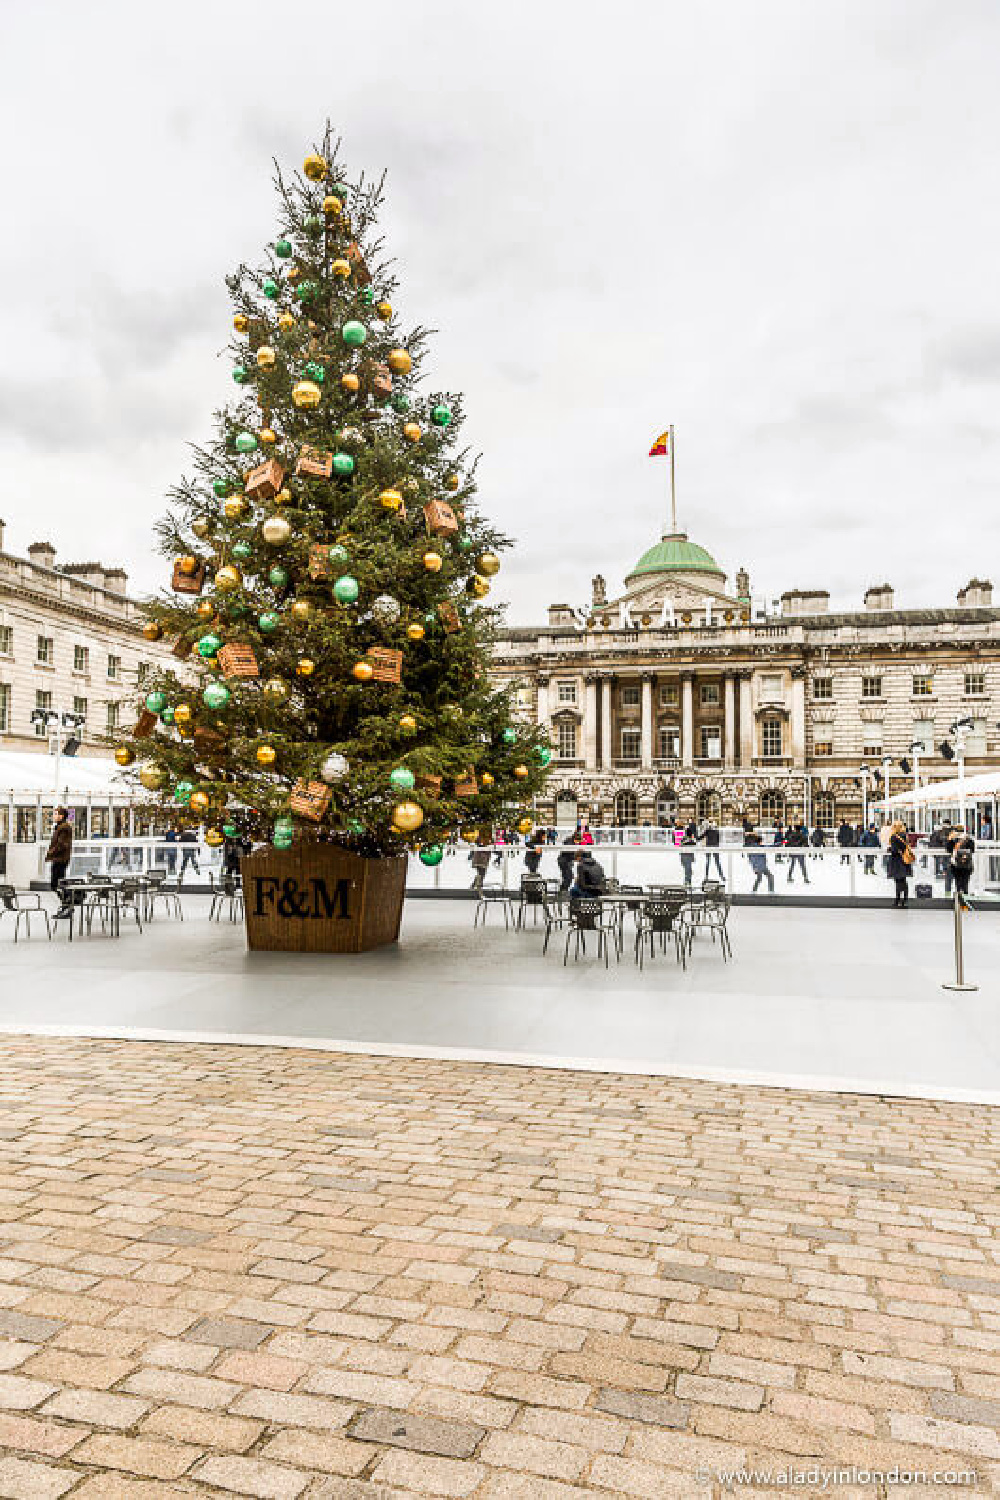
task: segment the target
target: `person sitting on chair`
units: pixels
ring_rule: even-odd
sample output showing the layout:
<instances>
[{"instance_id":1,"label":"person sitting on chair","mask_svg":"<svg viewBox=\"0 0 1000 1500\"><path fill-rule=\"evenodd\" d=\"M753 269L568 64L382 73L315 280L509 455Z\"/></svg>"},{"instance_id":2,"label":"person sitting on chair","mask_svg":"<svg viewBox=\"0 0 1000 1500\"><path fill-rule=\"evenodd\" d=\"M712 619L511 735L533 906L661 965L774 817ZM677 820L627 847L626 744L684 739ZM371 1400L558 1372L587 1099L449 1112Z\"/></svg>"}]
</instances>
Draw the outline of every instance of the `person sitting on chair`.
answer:
<instances>
[{"instance_id":1,"label":"person sitting on chair","mask_svg":"<svg viewBox=\"0 0 1000 1500\"><path fill-rule=\"evenodd\" d=\"M600 896L606 890L606 878L604 869L588 849L576 856L576 872L574 881L570 889L570 898Z\"/></svg>"}]
</instances>

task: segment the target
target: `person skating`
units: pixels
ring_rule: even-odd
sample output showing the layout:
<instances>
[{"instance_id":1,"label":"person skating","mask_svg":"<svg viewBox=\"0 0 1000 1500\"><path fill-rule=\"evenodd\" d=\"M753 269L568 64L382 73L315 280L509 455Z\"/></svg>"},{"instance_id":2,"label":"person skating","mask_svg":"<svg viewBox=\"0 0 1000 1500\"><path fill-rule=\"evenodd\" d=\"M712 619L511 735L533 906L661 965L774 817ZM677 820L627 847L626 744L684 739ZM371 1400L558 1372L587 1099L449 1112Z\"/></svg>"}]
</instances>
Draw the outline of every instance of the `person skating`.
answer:
<instances>
[{"instance_id":1,"label":"person skating","mask_svg":"<svg viewBox=\"0 0 1000 1500\"><path fill-rule=\"evenodd\" d=\"M752 893L756 893L759 889L763 878L767 880L769 893L774 893L774 881L773 874L769 866L767 855L761 846L762 842L760 834L745 825L744 838L745 846L754 850L748 856L749 863L755 877Z\"/></svg>"},{"instance_id":2,"label":"person skating","mask_svg":"<svg viewBox=\"0 0 1000 1500\"><path fill-rule=\"evenodd\" d=\"M908 903L908 882L910 878L913 858L906 832L905 824L898 820L892 824L887 846L888 874L895 884L895 908L905 908Z\"/></svg>"},{"instance_id":3,"label":"person skating","mask_svg":"<svg viewBox=\"0 0 1000 1500\"><path fill-rule=\"evenodd\" d=\"M721 839L719 827L709 819L700 838L706 847L704 879L708 880L713 859L720 879L724 883L725 877L719 853Z\"/></svg>"},{"instance_id":4,"label":"person skating","mask_svg":"<svg viewBox=\"0 0 1000 1500\"><path fill-rule=\"evenodd\" d=\"M974 869L975 841L960 823L951 829L947 844L949 859L949 866L959 903L964 911L969 909L968 893L970 880Z\"/></svg>"},{"instance_id":5,"label":"person skating","mask_svg":"<svg viewBox=\"0 0 1000 1500\"><path fill-rule=\"evenodd\" d=\"M70 904L64 892L60 891L60 885L64 878L72 856L73 836L73 827L66 807L60 805L56 810L53 828L45 859L50 865L50 889L60 895L60 904L55 915L59 917L69 915L71 909Z\"/></svg>"},{"instance_id":6,"label":"person skating","mask_svg":"<svg viewBox=\"0 0 1000 1500\"><path fill-rule=\"evenodd\" d=\"M478 892L482 890L486 874L490 864L491 852L488 835L482 833L477 844L471 851L469 857L474 870L474 876L471 888Z\"/></svg>"},{"instance_id":7,"label":"person skating","mask_svg":"<svg viewBox=\"0 0 1000 1500\"><path fill-rule=\"evenodd\" d=\"M786 846L800 850L808 846L808 835L803 824L799 823L791 828L786 836ZM810 884L805 862L805 855L801 852L788 855L789 862L787 877L787 883L792 883L794 868L798 867L802 875L803 883Z\"/></svg>"},{"instance_id":8,"label":"person skating","mask_svg":"<svg viewBox=\"0 0 1000 1500\"><path fill-rule=\"evenodd\" d=\"M855 838L854 830L846 820L842 819L841 823L838 828L836 837L837 843L841 850L841 865L850 864L850 857L849 849L854 846Z\"/></svg>"},{"instance_id":9,"label":"person skating","mask_svg":"<svg viewBox=\"0 0 1000 1500\"><path fill-rule=\"evenodd\" d=\"M880 839L873 823L861 834L858 841L859 845L867 850L880 848ZM868 875L875 875L875 864L876 858L875 854L866 853L864 857L863 874Z\"/></svg>"},{"instance_id":10,"label":"person skating","mask_svg":"<svg viewBox=\"0 0 1000 1500\"><path fill-rule=\"evenodd\" d=\"M691 887L693 883L693 868L695 855L694 851L697 841L695 824L691 823L684 831L679 850L681 863L683 868L683 881L685 886Z\"/></svg>"},{"instance_id":11,"label":"person skating","mask_svg":"<svg viewBox=\"0 0 1000 1500\"><path fill-rule=\"evenodd\" d=\"M557 858L557 865L560 875L560 890L564 891L569 890L572 884L576 859L576 834L571 834L566 837Z\"/></svg>"}]
</instances>

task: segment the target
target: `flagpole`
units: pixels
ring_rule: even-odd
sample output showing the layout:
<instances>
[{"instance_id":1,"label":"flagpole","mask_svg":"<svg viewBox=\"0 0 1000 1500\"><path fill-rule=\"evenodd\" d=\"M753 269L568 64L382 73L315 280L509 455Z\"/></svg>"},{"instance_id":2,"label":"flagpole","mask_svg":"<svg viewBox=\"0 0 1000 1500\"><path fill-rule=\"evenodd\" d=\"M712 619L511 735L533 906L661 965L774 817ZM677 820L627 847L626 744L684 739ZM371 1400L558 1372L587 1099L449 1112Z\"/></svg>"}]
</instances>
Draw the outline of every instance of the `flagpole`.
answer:
<instances>
[{"instance_id":1,"label":"flagpole","mask_svg":"<svg viewBox=\"0 0 1000 1500\"><path fill-rule=\"evenodd\" d=\"M669 426L670 459L671 514L671 533L676 535L677 529L675 486L675 465L674 456L675 442L673 424Z\"/></svg>"}]
</instances>

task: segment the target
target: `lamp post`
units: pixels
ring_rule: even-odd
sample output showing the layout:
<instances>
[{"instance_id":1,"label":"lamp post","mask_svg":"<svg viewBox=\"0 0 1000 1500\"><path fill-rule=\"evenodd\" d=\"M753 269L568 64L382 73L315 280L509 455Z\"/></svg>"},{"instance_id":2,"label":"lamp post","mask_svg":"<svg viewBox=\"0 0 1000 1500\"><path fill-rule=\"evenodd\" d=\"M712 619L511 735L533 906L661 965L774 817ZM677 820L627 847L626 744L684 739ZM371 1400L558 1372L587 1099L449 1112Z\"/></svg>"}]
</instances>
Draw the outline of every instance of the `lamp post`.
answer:
<instances>
[{"instance_id":1,"label":"lamp post","mask_svg":"<svg viewBox=\"0 0 1000 1500\"><path fill-rule=\"evenodd\" d=\"M54 770L53 791L58 796L61 774L61 761L63 753L63 729L80 730L85 722L85 716L67 711L63 706L57 709L35 708L30 715L30 723L46 725L49 744L49 753L54 756Z\"/></svg>"},{"instance_id":2,"label":"lamp post","mask_svg":"<svg viewBox=\"0 0 1000 1500\"><path fill-rule=\"evenodd\" d=\"M968 733L974 726L974 720L970 717L966 717L953 724L950 731L954 737L955 743L955 753L958 766L960 821L964 828L966 823L965 761L967 738Z\"/></svg>"},{"instance_id":3,"label":"lamp post","mask_svg":"<svg viewBox=\"0 0 1000 1500\"><path fill-rule=\"evenodd\" d=\"M866 831L868 826L868 779L870 772L870 768L866 765L862 764L859 768L859 773L862 791L862 832Z\"/></svg>"}]
</instances>

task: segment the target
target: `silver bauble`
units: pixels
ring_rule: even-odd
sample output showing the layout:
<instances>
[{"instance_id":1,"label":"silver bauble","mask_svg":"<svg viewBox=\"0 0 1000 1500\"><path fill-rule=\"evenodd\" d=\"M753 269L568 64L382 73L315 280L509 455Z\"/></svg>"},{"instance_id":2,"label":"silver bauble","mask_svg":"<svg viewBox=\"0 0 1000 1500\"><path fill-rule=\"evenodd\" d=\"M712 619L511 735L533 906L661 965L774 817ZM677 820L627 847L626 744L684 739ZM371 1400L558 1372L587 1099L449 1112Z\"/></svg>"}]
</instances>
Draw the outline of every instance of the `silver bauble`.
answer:
<instances>
[{"instance_id":1,"label":"silver bauble","mask_svg":"<svg viewBox=\"0 0 1000 1500\"><path fill-rule=\"evenodd\" d=\"M392 623L399 619L401 611L400 603L394 596L383 594L375 598L372 604L372 614L379 620Z\"/></svg>"},{"instance_id":2,"label":"silver bauble","mask_svg":"<svg viewBox=\"0 0 1000 1500\"><path fill-rule=\"evenodd\" d=\"M261 527L261 534L264 541L271 545L283 545L290 538L292 530L290 522L283 516L277 515L268 518Z\"/></svg>"},{"instance_id":3,"label":"silver bauble","mask_svg":"<svg viewBox=\"0 0 1000 1500\"><path fill-rule=\"evenodd\" d=\"M324 782L333 783L342 779L346 776L349 770L349 764L346 758L338 752L331 752L322 763L320 774Z\"/></svg>"}]
</instances>

